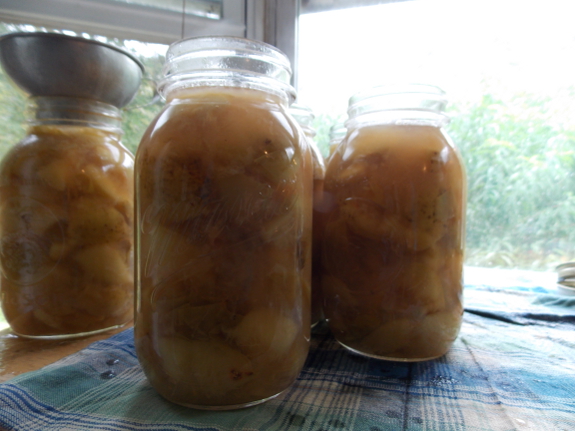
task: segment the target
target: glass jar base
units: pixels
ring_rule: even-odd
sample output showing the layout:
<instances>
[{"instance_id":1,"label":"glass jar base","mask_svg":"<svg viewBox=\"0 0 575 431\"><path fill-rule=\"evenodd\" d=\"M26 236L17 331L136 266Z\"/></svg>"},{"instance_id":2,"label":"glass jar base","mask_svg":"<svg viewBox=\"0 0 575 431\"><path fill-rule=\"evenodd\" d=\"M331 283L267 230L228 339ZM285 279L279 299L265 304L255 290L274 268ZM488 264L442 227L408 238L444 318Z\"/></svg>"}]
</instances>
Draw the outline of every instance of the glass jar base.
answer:
<instances>
[{"instance_id":1,"label":"glass jar base","mask_svg":"<svg viewBox=\"0 0 575 431\"><path fill-rule=\"evenodd\" d=\"M436 355L421 357L410 358L389 356L377 355L363 352L355 349L342 343L341 341L337 340L340 345L354 354L366 357L382 360L388 361L403 362L421 362L436 359L444 356L446 352Z\"/></svg>"},{"instance_id":2,"label":"glass jar base","mask_svg":"<svg viewBox=\"0 0 575 431\"><path fill-rule=\"evenodd\" d=\"M20 333L12 329L15 335L21 337L30 339L49 340L57 340L79 338L85 337L102 333L110 331L121 328L127 324L127 322L121 324L108 327L91 331L78 333L68 334L42 335L33 335Z\"/></svg>"},{"instance_id":3,"label":"glass jar base","mask_svg":"<svg viewBox=\"0 0 575 431\"><path fill-rule=\"evenodd\" d=\"M216 406L202 405L191 404L175 402L177 404L186 407L200 410L219 411L231 410L235 410L252 407L266 402L280 395L283 391L266 398L246 403L231 405Z\"/></svg>"}]
</instances>

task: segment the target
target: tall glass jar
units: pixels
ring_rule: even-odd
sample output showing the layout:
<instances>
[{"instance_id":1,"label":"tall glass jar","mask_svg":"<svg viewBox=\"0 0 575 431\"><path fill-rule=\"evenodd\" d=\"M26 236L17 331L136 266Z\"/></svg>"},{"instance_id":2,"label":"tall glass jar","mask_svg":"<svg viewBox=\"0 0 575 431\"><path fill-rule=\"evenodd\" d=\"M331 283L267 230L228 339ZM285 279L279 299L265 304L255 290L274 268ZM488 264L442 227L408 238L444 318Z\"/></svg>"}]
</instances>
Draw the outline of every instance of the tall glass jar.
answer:
<instances>
[{"instance_id":1,"label":"tall glass jar","mask_svg":"<svg viewBox=\"0 0 575 431\"><path fill-rule=\"evenodd\" d=\"M324 191L333 203L330 209L324 233L323 254L323 270L324 310L331 329L338 341L350 350L368 356L389 360L418 361L439 357L446 353L458 334L463 313L462 298L462 275L465 223L466 179L461 157L442 127L449 121L443 111L446 101L444 92L436 87L420 85L410 85L402 87L384 86L356 94L350 99L347 136L337 148L328 163Z\"/></svg>"},{"instance_id":2,"label":"tall glass jar","mask_svg":"<svg viewBox=\"0 0 575 431\"><path fill-rule=\"evenodd\" d=\"M313 164L313 193L312 256L311 322L313 327L323 319L321 287L321 224L323 187L325 175L325 164L324 159L315 140L317 132L313 127L313 121L315 117L310 107L295 103L290 106L290 113L301 127L312 150Z\"/></svg>"},{"instance_id":3,"label":"tall glass jar","mask_svg":"<svg viewBox=\"0 0 575 431\"><path fill-rule=\"evenodd\" d=\"M119 108L92 100L67 97L33 97L29 99L28 128L27 136L7 153L0 166L0 240L2 309L8 322L16 334L32 338L67 338L105 331L123 325L133 319L133 156L121 143L121 118Z\"/></svg>"},{"instance_id":4,"label":"tall glass jar","mask_svg":"<svg viewBox=\"0 0 575 431\"><path fill-rule=\"evenodd\" d=\"M137 290L135 336L137 354L150 383L164 398L181 405L203 409L233 409L258 404L279 394L292 384L302 369L309 348L310 316L312 183L313 175L311 154L301 131L287 110L296 93L289 83L291 71L287 57L275 48L263 43L233 37L202 37L179 41L169 48L164 69L165 77L158 88L168 103L145 132L136 156Z\"/></svg>"}]
</instances>

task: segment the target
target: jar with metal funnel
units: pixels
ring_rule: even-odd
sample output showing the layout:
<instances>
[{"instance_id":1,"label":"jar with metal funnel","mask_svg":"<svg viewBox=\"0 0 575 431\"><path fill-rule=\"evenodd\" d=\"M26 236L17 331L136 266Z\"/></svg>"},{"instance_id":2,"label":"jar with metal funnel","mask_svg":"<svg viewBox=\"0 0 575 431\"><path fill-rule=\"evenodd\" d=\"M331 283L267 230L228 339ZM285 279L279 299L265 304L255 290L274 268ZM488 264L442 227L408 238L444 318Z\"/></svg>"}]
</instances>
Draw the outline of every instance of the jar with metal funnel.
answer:
<instances>
[{"instance_id":1,"label":"jar with metal funnel","mask_svg":"<svg viewBox=\"0 0 575 431\"><path fill-rule=\"evenodd\" d=\"M141 63L129 54L115 47L92 40L50 33L14 33L0 37L0 60L4 69L15 84L29 95L27 111L27 135L6 154L0 165L0 286L2 310L13 331L18 335L31 338L70 338L101 332L122 326L133 319L133 155L122 145L121 108L131 101L139 86L143 71Z\"/></svg>"}]
</instances>

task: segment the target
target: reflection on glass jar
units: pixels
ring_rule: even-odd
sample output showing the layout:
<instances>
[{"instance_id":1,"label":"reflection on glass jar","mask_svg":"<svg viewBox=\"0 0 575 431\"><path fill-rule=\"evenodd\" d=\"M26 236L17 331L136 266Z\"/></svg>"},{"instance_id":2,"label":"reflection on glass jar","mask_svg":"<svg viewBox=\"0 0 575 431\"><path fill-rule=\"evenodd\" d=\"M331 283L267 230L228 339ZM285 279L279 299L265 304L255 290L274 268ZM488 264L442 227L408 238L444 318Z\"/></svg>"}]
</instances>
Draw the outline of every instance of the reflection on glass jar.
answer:
<instances>
[{"instance_id":1,"label":"reflection on glass jar","mask_svg":"<svg viewBox=\"0 0 575 431\"><path fill-rule=\"evenodd\" d=\"M445 354L457 336L462 319L462 271L464 242L466 179L461 157L441 127L449 120L442 112L446 102L444 92L434 87L413 85L405 87L378 87L351 97L349 107L348 134L328 162L324 193L332 202L324 231L323 268L324 310L331 329L338 341L349 349L364 355L385 359L411 361L431 359Z\"/></svg>"},{"instance_id":2,"label":"reflection on glass jar","mask_svg":"<svg viewBox=\"0 0 575 431\"><path fill-rule=\"evenodd\" d=\"M341 142L347 133L347 129L343 123L336 123L330 128L329 135L329 153L328 160L332 155L337 147Z\"/></svg>"},{"instance_id":3,"label":"reflection on glass jar","mask_svg":"<svg viewBox=\"0 0 575 431\"><path fill-rule=\"evenodd\" d=\"M311 321L312 327L319 323L323 318L321 287L321 225L323 188L325 175L325 164L324 159L314 139L316 135L316 131L313 127L313 121L315 117L312 110L306 106L294 103L290 107L290 113L301 127L311 148L313 160L313 223L312 234L313 238L312 245L312 272Z\"/></svg>"},{"instance_id":4,"label":"reflection on glass jar","mask_svg":"<svg viewBox=\"0 0 575 431\"><path fill-rule=\"evenodd\" d=\"M295 93L289 82L290 73L289 60L280 52L267 44L236 38L212 37L187 39L174 44L168 52L165 78L159 86L168 103L145 133L136 155L137 287L135 340L138 357L151 384L164 398L181 405L204 409L232 409L254 405L276 396L292 384L302 368L309 348L310 318L312 183L312 158L299 128L286 110Z\"/></svg>"},{"instance_id":5,"label":"reflection on glass jar","mask_svg":"<svg viewBox=\"0 0 575 431\"><path fill-rule=\"evenodd\" d=\"M133 318L133 156L120 144L121 122L119 110L111 105L85 99L50 97L30 98L31 114L27 136L5 155L0 168L0 244L2 308L8 322L16 334L34 338L65 338L103 331L123 325Z\"/></svg>"}]
</instances>

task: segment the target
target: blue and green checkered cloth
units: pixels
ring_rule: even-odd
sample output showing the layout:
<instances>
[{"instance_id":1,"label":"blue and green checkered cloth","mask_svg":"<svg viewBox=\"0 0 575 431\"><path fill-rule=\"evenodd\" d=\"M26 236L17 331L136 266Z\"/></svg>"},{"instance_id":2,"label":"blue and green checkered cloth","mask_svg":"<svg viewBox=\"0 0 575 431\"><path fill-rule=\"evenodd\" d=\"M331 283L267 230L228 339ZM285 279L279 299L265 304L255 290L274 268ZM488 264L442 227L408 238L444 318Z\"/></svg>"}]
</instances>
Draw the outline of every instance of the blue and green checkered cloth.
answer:
<instances>
[{"instance_id":1,"label":"blue and green checkered cloth","mask_svg":"<svg viewBox=\"0 0 575 431\"><path fill-rule=\"evenodd\" d=\"M459 337L449 353L438 360L416 363L387 362L353 355L339 346L323 324L313 330L311 350L306 364L296 383L278 397L258 406L234 411L200 411L177 406L162 399L147 382L135 354L132 329L126 330L42 369L18 376L0 385L0 428L4 430L36 431L90 430L219 431L244 430L375 431L399 430L428 431L490 430L575 431L575 297L559 296L554 289L529 280L493 278L488 282L466 283L464 323Z\"/></svg>"}]
</instances>

